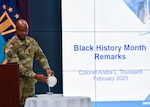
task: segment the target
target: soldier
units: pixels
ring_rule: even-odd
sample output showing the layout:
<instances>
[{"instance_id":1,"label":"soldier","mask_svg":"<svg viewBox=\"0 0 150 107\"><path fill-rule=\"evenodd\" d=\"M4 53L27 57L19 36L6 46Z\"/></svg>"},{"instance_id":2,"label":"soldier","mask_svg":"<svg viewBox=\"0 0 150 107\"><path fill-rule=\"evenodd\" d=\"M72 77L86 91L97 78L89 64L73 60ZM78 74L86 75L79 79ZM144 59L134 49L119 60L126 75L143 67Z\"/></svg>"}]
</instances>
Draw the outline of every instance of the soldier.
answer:
<instances>
[{"instance_id":1,"label":"soldier","mask_svg":"<svg viewBox=\"0 0 150 107\"><path fill-rule=\"evenodd\" d=\"M47 76L45 76L42 74L37 74L32 70L33 68L33 60L34 58L39 62L42 67L42 68L46 70L47 75L52 75L54 74L52 70L51 70L47 59L42 50L36 41L31 37L27 36L28 34L29 27L27 21L23 19L19 19L16 23L16 35L13 36L5 45L4 49L8 62L11 63L17 62L19 64L20 78L20 107L24 107L25 99L30 96L33 96L34 94L34 90L35 80L42 82L47 83Z\"/></svg>"}]
</instances>

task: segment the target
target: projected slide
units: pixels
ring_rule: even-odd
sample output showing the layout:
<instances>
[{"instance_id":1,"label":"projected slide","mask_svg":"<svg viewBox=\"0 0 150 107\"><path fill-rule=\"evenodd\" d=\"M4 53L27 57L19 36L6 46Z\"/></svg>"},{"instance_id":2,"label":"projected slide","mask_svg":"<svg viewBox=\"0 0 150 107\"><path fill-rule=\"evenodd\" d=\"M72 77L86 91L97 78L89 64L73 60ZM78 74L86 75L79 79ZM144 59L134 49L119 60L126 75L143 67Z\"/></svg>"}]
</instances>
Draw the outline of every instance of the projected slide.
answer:
<instances>
[{"instance_id":1,"label":"projected slide","mask_svg":"<svg viewBox=\"0 0 150 107\"><path fill-rule=\"evenodd\" d=\"M92 103L92 107L146 107L150 106L150 43L150 0L62 0L62 34L63 68L63 92L64 96L87 96L91 97Z\"/></svg>"}]
</instances>

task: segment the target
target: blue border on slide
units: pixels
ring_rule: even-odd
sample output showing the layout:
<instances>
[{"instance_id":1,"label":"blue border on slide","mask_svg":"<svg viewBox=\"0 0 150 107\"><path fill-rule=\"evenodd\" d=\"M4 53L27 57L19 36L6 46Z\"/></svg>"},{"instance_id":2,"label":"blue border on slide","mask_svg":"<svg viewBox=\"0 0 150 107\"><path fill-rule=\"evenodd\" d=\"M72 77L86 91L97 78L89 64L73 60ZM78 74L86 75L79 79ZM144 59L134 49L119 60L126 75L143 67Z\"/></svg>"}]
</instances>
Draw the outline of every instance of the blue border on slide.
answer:
<instances>
[{"instance_id":1,"label":"blue border on slide","mask_svg":"<svg viewBox=\"0 0 150 107\"><path fill-rule=\"evenodd\" d=\"M92 107L150 107L150 94L144 99L146 100L140 101L104 101L92 102Z\"/></svg>"},{"instance_id":2,"label":"blue border on slide","mask_svg":"<svg viewBox=\"0 0 150 107\"><path fill-rule=\"evenodd\" d=\"M148 101L149 100L145 101L105 101L101 102L103 101L97 102L92 102L92 107L150 107L150 100Z\"/></svg>"}]
</instances>

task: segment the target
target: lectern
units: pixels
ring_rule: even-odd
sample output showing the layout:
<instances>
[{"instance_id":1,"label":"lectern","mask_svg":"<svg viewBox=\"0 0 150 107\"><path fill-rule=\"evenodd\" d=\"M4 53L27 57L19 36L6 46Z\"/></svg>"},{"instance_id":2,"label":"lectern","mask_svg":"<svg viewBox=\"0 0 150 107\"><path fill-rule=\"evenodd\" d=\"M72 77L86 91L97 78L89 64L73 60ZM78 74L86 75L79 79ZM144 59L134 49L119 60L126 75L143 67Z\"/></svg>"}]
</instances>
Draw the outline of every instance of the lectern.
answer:
<instances>
[{"instance_id":1,"label":"lectern","mask_svg":"<svg viewBox=\"0 0 150 107\"><path fill-rule=\"evenodd\" d=\"M16 63L11 63L4 65L0 65L0 107L19 107L19 65Z\"/></svg>"}]
</instances>

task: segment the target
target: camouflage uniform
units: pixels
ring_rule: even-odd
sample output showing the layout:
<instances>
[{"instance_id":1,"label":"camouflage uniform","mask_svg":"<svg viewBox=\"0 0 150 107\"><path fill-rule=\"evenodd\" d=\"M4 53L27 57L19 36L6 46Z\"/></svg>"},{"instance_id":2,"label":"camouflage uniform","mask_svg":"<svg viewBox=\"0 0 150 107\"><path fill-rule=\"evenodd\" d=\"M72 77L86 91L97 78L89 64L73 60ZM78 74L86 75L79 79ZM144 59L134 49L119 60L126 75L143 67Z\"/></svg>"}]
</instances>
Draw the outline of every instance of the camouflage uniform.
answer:
<instances>
[{"instance_id":1,"label":"camouflage uniform","mask_svg":"<svg viewBox=\"0 0 150 107\"><path fill-rule=\"evenodd\" d=\"M43 68L43 69L50 68L49 64L48 63L47 59L42 50L39 46L37 42L32 38L28 36L25 37L25 40L22 41L15 35L7 42L4 48L5 53L7 57L9 63L16 62L19 64L20 76L20 107L23 107L25 99L30 96L33 96L34 94L34 90L35 80L34 78L36 74L34 73L32 69L33 67L33 59L35 58L40 64Z\"/></svg>"}]
</instances>

